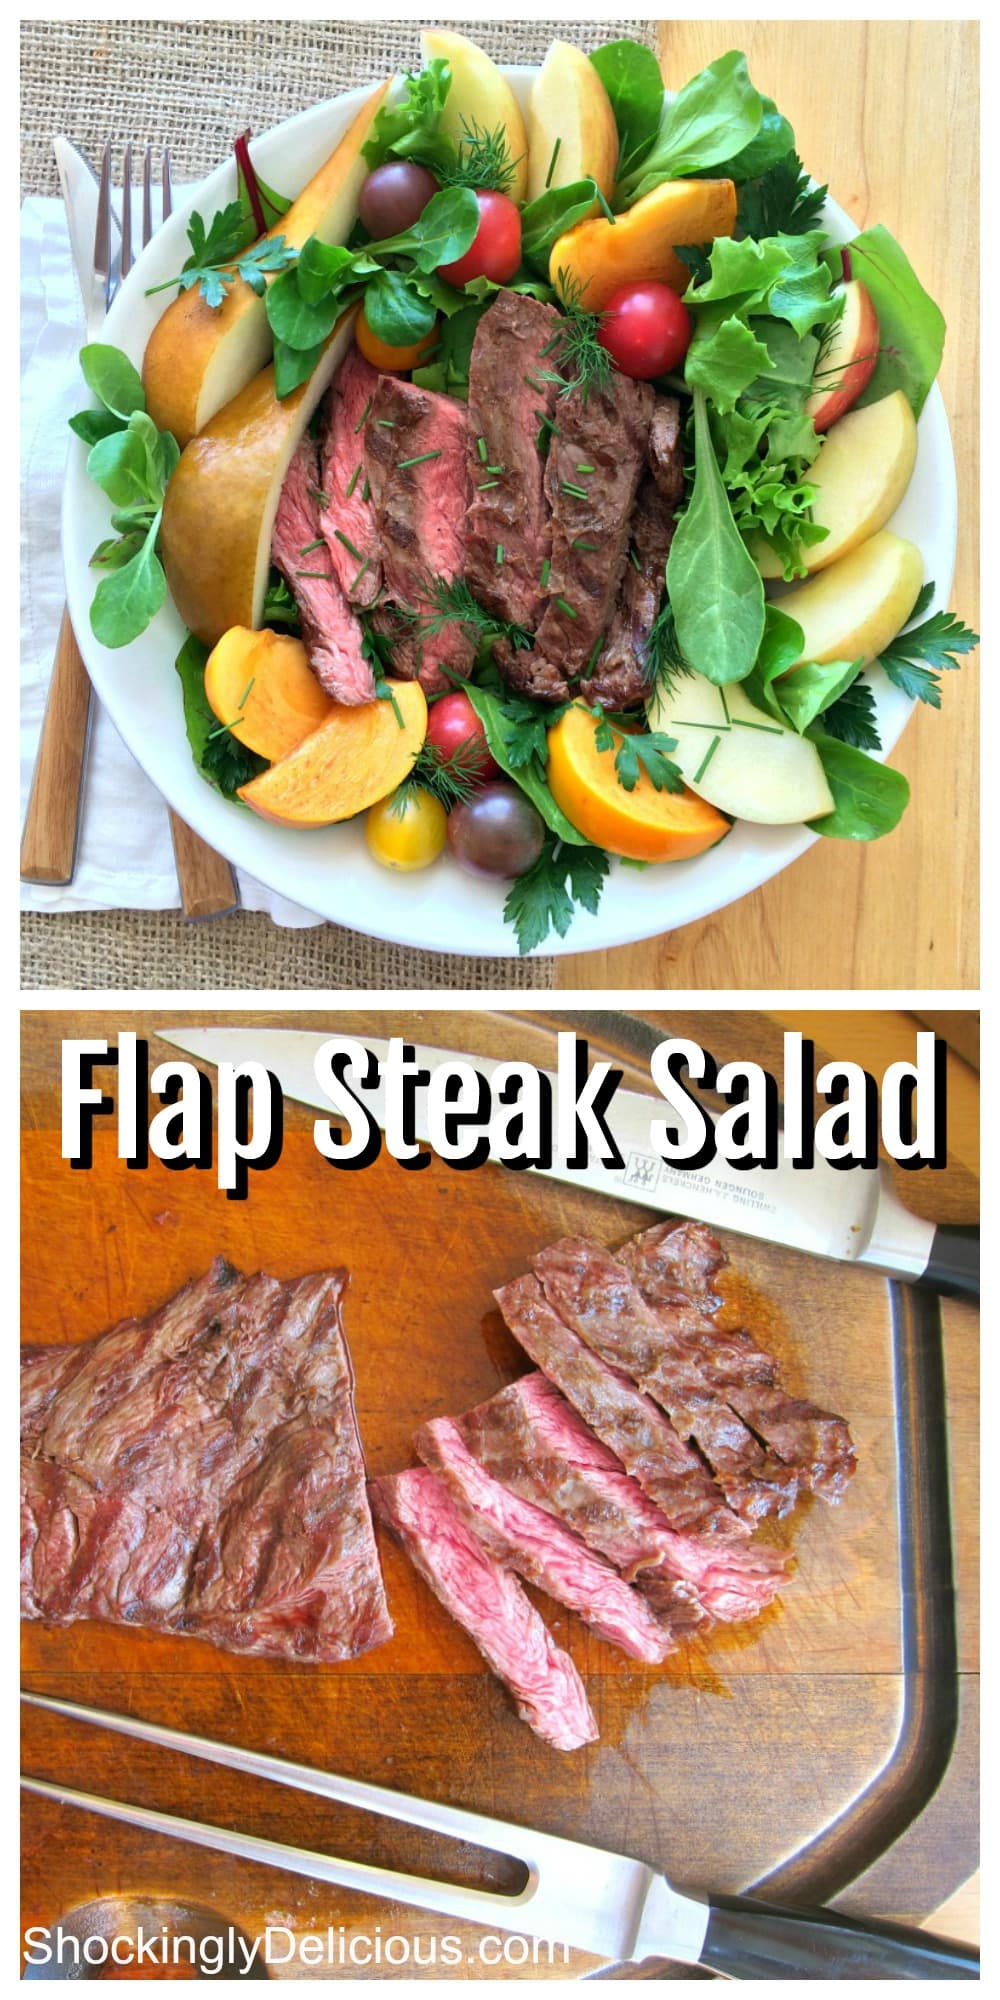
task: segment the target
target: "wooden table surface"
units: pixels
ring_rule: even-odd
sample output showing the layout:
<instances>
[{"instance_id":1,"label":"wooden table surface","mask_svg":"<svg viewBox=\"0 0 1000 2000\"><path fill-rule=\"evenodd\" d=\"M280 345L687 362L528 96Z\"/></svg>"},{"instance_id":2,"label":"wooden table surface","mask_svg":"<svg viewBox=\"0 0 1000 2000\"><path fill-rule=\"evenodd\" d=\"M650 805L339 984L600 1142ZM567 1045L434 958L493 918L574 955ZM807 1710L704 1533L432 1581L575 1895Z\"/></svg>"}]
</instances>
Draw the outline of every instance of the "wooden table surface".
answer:
<instances>
[{"instance_id":1,"label":"wooden table surface","mask_svg":"<svg viewBox=\"0 0 1000 2000\"><path fill-rule=\"evenodd\" d=\"M383 1319L363 1275L399 1198L391 1169L354 1177L350 1203L332 1200L319 1162L303 1153L311 1114L289 1105L283 1163L256 1183L245 1209L226 1204L202 1175L128 1174L106 1134L92 1174L73 1175L57 1160L59 1038L131 1027L152 1037L161 1015L26 1012L23 1050L26 1336L74 1338L130 1307L142 1310L218 1246L291 1270L335 1258L346 1228L359 1274L351 1324L361 1384L371 1377L365 1433L398 1464L417 1408L434 1392L431 1374L404 1393L409 1351L399 1350L386 1400L366 1350ZM789 1702L812 1745L802 1811L838 1796L883 1737L889 1754L899 1682L891 1574L891 1460L875 1443L885 1432L877 1324L867 1350L856 1331L874 1307L877 1280L792 1258L780 1290L797 1334L818 1311L826 1332L807 1363L811 1387L847 1396L866 1468L842 1522L814 1512L801 1528L802 1586L748 1652L716 1662L731 1698L705 1711L701 1693L668 1747L674 1815L688 1794L680 1768L693 1754L707 1784L707 1754L725 1726L759 1731L770 1699L774 1755L787 1754ZM662 1836L644 1823L649 1787L625 1782L616 1750L584 1780L553 1767L510 1719L468 1646L415 1590L396 1552L386 1551L390 1591L404 1643L315 1686L323 1728L305 1707L271 1713L285 1677L252 1660L231 1673L195 1641L151 1642L92 1625L61 1633L26 1627L25 1666L31 1685L118 1707L130 1705L138 1671L145 1709L212 1734L271 1742L279 1720L285 1749L314 1763L327 1754L325 1727L376 1777L387 1745L398 1759L387 1780L416 1791L436 1785L419 1730L389 1743L386 1698L397 1675L408 1690L404 1709L433 1699L436 1673L448 1672L455 1741L469 1703L472 1734L489 1726L516 1772L521 1815L614 1844L625 1818L640 1846ZM972 1919L963 1879L975 1861L977 1633L976 1315L959 1305L944 1314L958 1588L962 1725L942 1788L893 1849L845 1894L847 1907L913 1918L959 1888L964 1897L947 1915L951 1934L968 1934ZM485 1270L518 1255L540 1225L533 1208L553 1195L488 1179L462 1192L462 1273L439 1266L435 1313L449 1330L448 1396L471 1402L495 1384L471 1329L468 1273L479 1245ZM682 1010L648 1016L656 1030L696 1036L720 1061L744 1054L777 1065L782 1028L800 1027L824 1053L863 1059L872 1071L912 1054L916 1021L904 1013L694 1013ZM34 1921L95 1894L150 1881L144 1846L120 1829L74 1820L34 1801L27 1817L24 1895ZM457 1047L540 1055L537 1040L574 1016L388 1012L296 1014L295 1024L351 1032L394 1032ZM937 1219L973 1220L978 1208L978 1078L958 1056L949 1059L949 1151L943 1173L897 1176L910 1206ZM726 1856L723 1810L711 1813L713 1851L697 1855L693 1821L661 1863L728 1872L766 1863L773 1816L741 1813ZM619 1707L637 1757L640 1734L653 1728L617 1662L607 1673L582 1635L572 1635L582 1665L597 1669L609 1729ZM211 1879L210 1903L233 1889L230 1876L208 1857L157 1843L157 1883L179 1893ZM34 1718L30 1740L31 1769L68 1756L67 1781L97 1789L91 1744L63 1728L43 1738ZM888 1567L885 1599L868 1584L841 1603L852 1553ZM406 1243L415 1230L417 1256L434 1256L412 1197ZM733 1252L749 1272L775 1255L742 1242ZM162 1759L130 1770L143 1788L164 1781ZM494 1809L519 1816L493 1764ZM198 1815L197 1801L174 1794L149 1800ZM669 1714L679 1717L687 1695L682 1679L670 1692ZM628 1047L606 1015L603 1030L608 1051ZM404 1297L402 1274L385 1268L391 1296ZM471 1226L482 1198L495 1205L478 1231ZM54 1267L44 1246L59 1238L65 1257ZM792 1797L784 1798L781 1835L792 1829ZM468 1803L478 1798L475 1758L469 1766ZM813 1272L800 1302L795 1268ZM273 1022L274 1016L241 1010L236 1019ZM178 1011L175 1021L207 1018L201 1009ZM421 1199L438 1177L433 1169L417 1186ZM864 1629L861 1658L849 1642ZM556 1189L556 1204L582 1198ZM453 1277L455 1328L447 1318ZM352 1920L371 1921L363 1903Z\"/></svg>"},{"instance_id":2,"label":"wooden table surface","mask_svg":"<svg viewBox=\"0 0 1000 2000\"><path fill-rule=\"evenodd\" d=\"M754 82L790 117L803 161L859 225L882 222L896 235L947 320L948 334L940 382L950 421L958 472L961 526L952 603L966 623L978 628L977 387L978 335L978 27L974 21L675 21L660 23L659 49L665 81L675 87L729 47L745 48ZM618 950L565 956L557 961L556 980L561 988L747 990L822 988L975 989L979 982L977 948L977 668L972 659L946 678L941 713L921 707L890 759L910 780L914 799L895 834L867 845L821 840L785 873L736 905L672 934Z\"/></svg>"}]
</instances>

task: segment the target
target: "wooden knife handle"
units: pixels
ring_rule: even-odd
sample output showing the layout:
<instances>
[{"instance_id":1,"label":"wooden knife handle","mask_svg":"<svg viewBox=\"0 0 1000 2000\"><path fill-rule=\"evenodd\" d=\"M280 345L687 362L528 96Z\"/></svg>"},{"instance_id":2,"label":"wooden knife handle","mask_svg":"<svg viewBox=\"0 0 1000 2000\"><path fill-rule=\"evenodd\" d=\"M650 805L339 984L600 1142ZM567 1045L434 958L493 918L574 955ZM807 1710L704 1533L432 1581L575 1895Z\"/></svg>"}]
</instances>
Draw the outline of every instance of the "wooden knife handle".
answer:
<instances>
[{"instance_id":1,"label":"wooden knife handle","mask_svg":"<svg viewBox=\"0 0 1000 2000\"><path fill-rule=\"evenodd\" d=\"M75 869L80 821L80 805L89 734L92 697L91 684L71 626L68 608L64 608L21 844L20 871L23 880L56 884L70 883Z\"/></svg>"},{"instance_id":2,"label":"wooden knife handle","mask_svg":"<svg viewBox=\"0 0 1000 2000\"><path fill-rule=\"evenodd\" d=\"M171 809L169 819L177 874L185 917L192 920L204 920L234 912L239 908L239 894L234 872L229 862L204 841Z\"/></svg>"}]
</instances>

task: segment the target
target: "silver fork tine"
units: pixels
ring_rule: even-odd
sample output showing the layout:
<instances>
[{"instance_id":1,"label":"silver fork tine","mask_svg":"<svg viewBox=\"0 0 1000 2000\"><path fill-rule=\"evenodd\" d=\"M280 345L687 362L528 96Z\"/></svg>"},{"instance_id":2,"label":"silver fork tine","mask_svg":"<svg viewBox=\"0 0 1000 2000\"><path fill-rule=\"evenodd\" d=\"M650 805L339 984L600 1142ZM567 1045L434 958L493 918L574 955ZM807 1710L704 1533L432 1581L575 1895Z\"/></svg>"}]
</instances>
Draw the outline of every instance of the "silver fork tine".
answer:
<instances>
[{"instance_id":1,"label":"silver fork tine","mask_svg":"<svg viewBox=\"0 0 1000 2000\"><path fill-rule=\"evenodd\" d=\"M121 277L125 278L131 268L133 259L132 250L132 147L129 143L125 149L123 168L123 181L121 227L120 259Z\"/></svg>"},{"instance_id":2,"label":"silver fork tine","mask_svg":"<svg viewBox=\"0 0 1000 2000\"><path fill-rule=\"evenodd\" d=\"M104 148L99 185L94 252L94 270L96 279L103 286L106 308L110 306L112 296L111 279L111 144L109 139Z\"/></svg>"},{"instance_id":3,"label":"silver fork tine","mask_svg":"<svg viewBox=\"0 0 1000 2000\"><path fill-rule=\"evenodd\" d=\"M172 198L171 165L169 149L164 147L162 156L161 175L162 197L162 219L166 220L172 211Z\"/></svg>"},{"instance_id":4,"label":"silver fork tine","mask_svg":"<svg viewBox=\"0 0 1000 2000\"><path fill-rule=\"evenodd\" d=\"M148 143L144 153L143 168L142 241L144 249L148 244L153 234L152 203L152 149Z\"/></svg>"}]
</instances>

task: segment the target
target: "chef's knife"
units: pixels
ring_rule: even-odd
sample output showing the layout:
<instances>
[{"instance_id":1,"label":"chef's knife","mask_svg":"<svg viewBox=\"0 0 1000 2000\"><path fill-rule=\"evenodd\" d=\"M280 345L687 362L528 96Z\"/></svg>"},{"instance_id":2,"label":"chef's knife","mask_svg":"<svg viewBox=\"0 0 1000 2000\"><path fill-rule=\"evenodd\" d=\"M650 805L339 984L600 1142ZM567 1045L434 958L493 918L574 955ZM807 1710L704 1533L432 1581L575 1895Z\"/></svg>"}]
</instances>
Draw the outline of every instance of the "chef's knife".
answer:
<instances>
[{"instance_id":1,"label":"chef's knife","mask_svg":"<svg viewBox=\"0 0 1000 2000\"><path fill-rule=\"evenodd\" d=\"M942 1292L979 1296L979 1229L933 1224L916 1217L899 1201L886 1168L837 1170L819 1157L808 1170L787 1164L739 1171L718 1160L695 1170L667 1165L650 1145L650 1120L663 1113L663 1100L619 1087L604 1117L625 1165L614 1169L595 1162L577 1170L555 1156L551 1168L534 1170L604 1195L829 1258L864 1265ZM331 1106L316 1079L315 1054L336 1032L227 1026L157 1030L162 1041L211 1065L259 1062L277 1078L285 1096L331 1115ZM431 1072L459 1060L491 1078L499 1061L474 1054L414 1045L419 1065ZM363 1102L383 1129L386 1111L381 1072L389 1042L366 1034L352 1037L374 1052L380 1064L379 1088L365 1091ZM418 1140L428 1142L425 1091L416 1094L415 1133Z\"/></svg>"}]
</instances>

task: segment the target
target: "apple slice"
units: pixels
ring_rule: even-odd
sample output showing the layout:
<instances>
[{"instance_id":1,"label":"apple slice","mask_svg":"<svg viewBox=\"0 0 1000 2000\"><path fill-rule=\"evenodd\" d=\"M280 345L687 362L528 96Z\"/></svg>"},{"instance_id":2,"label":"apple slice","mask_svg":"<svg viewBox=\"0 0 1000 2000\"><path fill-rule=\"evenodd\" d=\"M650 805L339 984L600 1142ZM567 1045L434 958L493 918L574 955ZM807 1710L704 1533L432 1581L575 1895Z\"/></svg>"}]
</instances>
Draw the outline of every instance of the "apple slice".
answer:
<instances>
[{"instance_id":1,"label":"apple slice","mask_svg":"<svg viewBox=\"0 0 1000 2000\"><path fill-rule=\"evenodd\" d=\"M805 477L818 489L812 518L829 530L825 539L803 550L802 561L808 572L826 568L880 530L895 512L909 485L917 454L917 428L912 409L904 393L899 389L878 402L849 412L832 429ZM768 546L755 542L752 553L764 578L780 577L781 563Z\"/></svg>"},{"instance_id":2,"label":"apple slice","mask_svg":"<svg viewBox=\"0 0 1000 2000\"><path fill-rule=\"evenodd\" d=\"M697 673L679 677L669 693L657 691L646 709L651 730L664 732L675 740L678 748L670 753L692 791L731 817L761 824L798 824L832 812L834 804L815 745L753 705L738 683L721 688Z\"/></svg>"},{"instance_id":3,"label":"apple slice","mask_svg":"<svg viewBox=\"0 0 1000 2000\"><path fill-rule=\"evenodd\" d=\"M883 529L818 575L790 589L780 599L780 608L797 621L804 633L804 647L797 665L806 662L874 660L897 634L911 614L923 581L923 561L917 546Z\"/></svg>"},{"instance_id":4,"label":"apple slice","mask_svg":"<svg viewBox=\"0 0 1000 2000\"><path fill-rule=\"evenodd\" d=\"M529 111L528 200L534 200L548 188L561 187L587 177L592 178L607 201L613 192L618 153L618 133L610 101L599 74L582 50L558 39L552 43L531 94Z\"/></svg>"},{"instance_id":5,"label":"apple slice","mask_svg":"<svg viewBox=\"0 0 1000 2000\"><path fill-rule=\"evenodd\" d=\"M450 30L430 29L421 33L421 52L425 63L441 58L449 63L452 81L441 119L441 129L458 144L465 133L476 127L487 133L503 128L515 174L507 191L517 204L524 204L528 182L528 138L521 109L511 86L491 58L468 37Z\"/></svg>"},{"instance_id":6,"label":"apple slice","mask_svg":"<svg viewBox=\"0 0 1000 2000\"><path fill-rule=\"evenodd\" d=\"M409 773L426 736L427 702L419 681L390 683L392 700L379 700L357 707L333 707L327 720L278 763L240 789L239 797L264 819L299 827L322 826L352 817L392 792Z\"/></svg>"},{"instance_id":7,"label":"apple slice","mask_svg":"<svg viewBox=\"0 0 1000 2000\"><path fill-rule=\"evenodd\" d=\"M273 364L261 371L185 448L167 487L162 522L162 556L169 588L182 620L199 639L213 648L231 626L259 626L269 574L271 537L283 481L296 446L353 339L356 306L340 318L311 377L282 402L275 397Z\"/></svg>"},{"instance_id":8,"label":"apple slice","mask_svg":"<svg viewBox=\"0 0 1000 2000\"><path fill-rule=\"evenodd\" d=\"M334 705L311 669L306 648L298 638L268 630L255 631L236 626L223 635L205 664L205 694L216 716L229 727L230 733L252 750L272 761L284 757L326 720Z\"/></svg>"},{"instance_id":9,"label":"apple slice","mask_svg":"<svg viewBox=\"0 0 1000 2000\"><path fill-rule=\"evenodd\" d=\"M274 349L265 303L242 279L235 279L219 308L210 307L196 286L178 295L167 307L150 336L143 362L142 376L148 410L159 428L171 432L182 447L262 369ZM288 245L299 251L311 234L330 244L345 242L356 218L359 193L369 168L360 151L389 88L388 80L373 91L332 154L267 235L282 235Z\"/></svg>"},{"instance_id":10,"label":"apple slice","mask_svg":"<svg viewBox=\"0 0 1000 2000\"><path fill-rule=\"evenodd\" d=\"M879 343L879 323L874 303L867 288L859 280L852 280L842 287L843 309L822 352L814 378L817 385L805 404L805 413L811 417L817 432L825 432L855 403L869 382L877 363Z\"/></svg>"}]
</instances>

